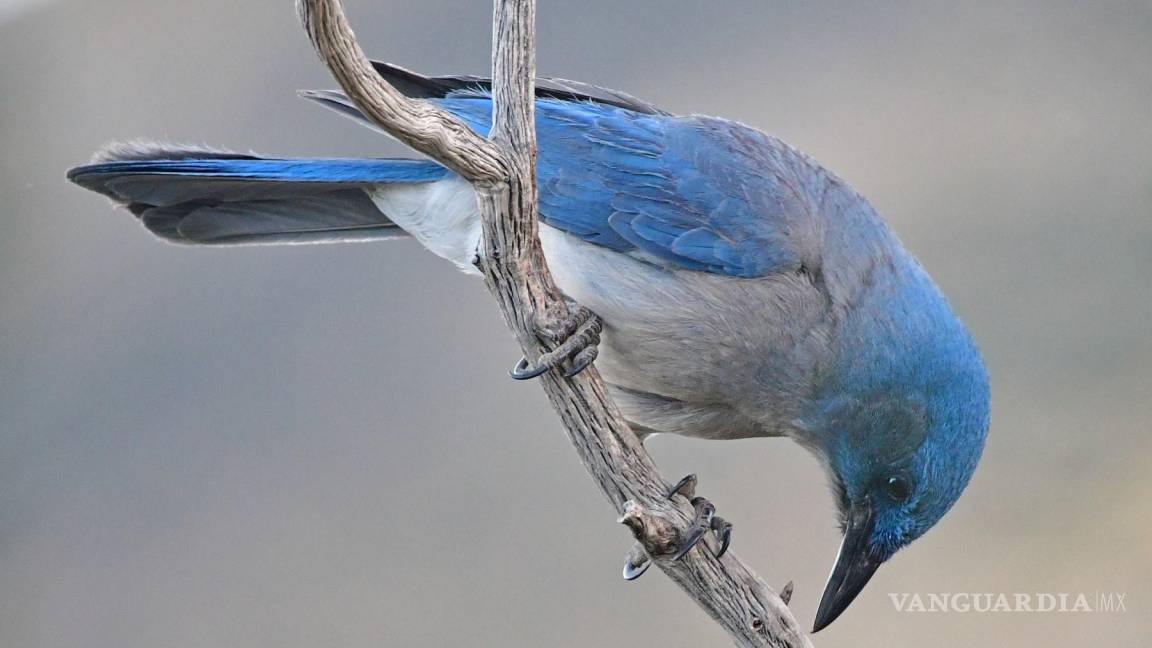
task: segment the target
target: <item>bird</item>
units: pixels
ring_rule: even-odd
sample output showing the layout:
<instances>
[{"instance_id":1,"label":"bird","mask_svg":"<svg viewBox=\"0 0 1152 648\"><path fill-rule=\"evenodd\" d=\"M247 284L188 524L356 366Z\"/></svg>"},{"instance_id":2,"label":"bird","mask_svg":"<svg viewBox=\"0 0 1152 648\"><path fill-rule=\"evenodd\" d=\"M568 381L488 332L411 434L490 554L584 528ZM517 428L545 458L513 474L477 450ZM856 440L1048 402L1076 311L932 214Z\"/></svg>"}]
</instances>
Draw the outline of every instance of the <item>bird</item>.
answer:
<instances>
[{"instance_id":1,"label":"bird","mask_svg":"<svg viewBox=\"0 0 1152 648\"><path fill-rule=\"evenodd\" d=\"M861 592L880 566L935 525L963 494L982 456L990 424L990 383L976 342L935 283L868 201L840 178L788 144L753 127L717 117L673 114L626 93L575 81L546 78L536 80L537 174L541 247L557 285L578 308L553 334L557 347L538 367L519 362L512 376L525 379L556 369L574 375L593 361L629 424L642 439L664 433L716 440L787 436L817 457L832 491L843 540L815 616L814 633L835 621ZM212 148L137 141L106 146L87 164L69 170L68 179L127 208L151 233L174 244L214 246L302 244L410 238L472 275L482 233L474 188L454 172L429 159L276 159ZM424 76L392 64L372 62L376 72L403 94L449 111L482 136L492 127L491 80L476 76ZM732 528L706 499L693 497L699 527L677 554L688 552L708 529L728 546ZM345 94L322 89L300 95L376 130ZM670 496L694 494L691 475L670 489ZM645 566L633 561L624 568L634 578Z\"/></svg>"}]
</instances>

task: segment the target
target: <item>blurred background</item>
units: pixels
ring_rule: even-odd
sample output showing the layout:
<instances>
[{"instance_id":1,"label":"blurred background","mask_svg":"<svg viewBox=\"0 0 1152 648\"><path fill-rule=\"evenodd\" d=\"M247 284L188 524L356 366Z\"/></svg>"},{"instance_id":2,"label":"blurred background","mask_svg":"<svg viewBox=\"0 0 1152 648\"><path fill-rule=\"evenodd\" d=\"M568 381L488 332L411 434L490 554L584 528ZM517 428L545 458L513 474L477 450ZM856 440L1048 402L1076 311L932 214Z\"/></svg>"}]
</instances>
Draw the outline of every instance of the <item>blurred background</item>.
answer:
<instances>
[{"instance_id":1,"label":"blurred background","mask_svg":"<svg viewBox=\"0 0 1152 648\"><path fill-rule=\"evenodd\" d=\"M109 140L144 137L285 155L403 155L397 144L295 98L296 88L333 87L299 29L289 0L0 1L0 516L0 645L50 647L728 645L724 634L659 572L628 585L618 575L630 537L584 472L538 387L506 379L519 353L483 287L409 241L329 247L194 249L164 245L103 199L64 182L64 172ZM882 569L848 613L814 639L817 646L1152 645L1152 290L1152 3L1145 1L886 2L542 0L540 8L539 72L621 88L671 110L729 116L761 128L813 155L869 197L941 284L982 345L994 381L993 425L984 461L966 495L936 529ZM814 460L785 439L714 443L661 436L649 444L669 480L691 470L736 529L735 547L772 585L796 582L793 610L808 626L838 546L832 503ZM347 0L356 30L369 54L429 73L486 73L490 48L489 2ZM913 613L896 611L888 593L1125 592L1127 613Z\"/></svg>"}]
</instances>

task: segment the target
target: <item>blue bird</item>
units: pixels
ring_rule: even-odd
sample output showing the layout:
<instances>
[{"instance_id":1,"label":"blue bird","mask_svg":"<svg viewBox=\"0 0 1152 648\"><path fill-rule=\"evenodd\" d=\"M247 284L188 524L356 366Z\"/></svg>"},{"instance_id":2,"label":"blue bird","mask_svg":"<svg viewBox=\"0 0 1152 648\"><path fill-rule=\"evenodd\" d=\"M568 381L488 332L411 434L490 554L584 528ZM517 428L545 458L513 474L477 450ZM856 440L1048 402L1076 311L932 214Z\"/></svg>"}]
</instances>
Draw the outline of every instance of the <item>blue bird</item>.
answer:
<instances>
[{"instance_id":1,"label":"blue bird","mask_svg":"<svg viewBox=\"0 0 1152 648\"><path fill-rule=\"evenodd\" d=\"M990 393L985 368L974 342L938 288L865 199L837 177L788 145L746 125L711 117L674 115L623 93L571 81L541 79L537 86L538 172L542 246L558 285L567 296L597 314L589 338L599 342L598 368L632 427L640 436L669 433L712 439L789 436L818 457L834 490L844 540L817 612L816 631L842 614L882 564L937 523L959 498L978 464L988 431ZM266 159L226 151L136 143L109 146L91 164L71 170L68 178L127 207L151 232L170 242L203 245L285 244L377 240L410 236L470 274L481 228L471 185L433 161L402 159ZM487 80L476 77L426 77L379 62L377 71L406 95L428 100L458 116L479 134L490 131L492 107ZM319 90L304 96L368 124L343 94ZM730 526L709 514L710 526L727 543ZM585 348L571 364L585 365L596 355Z\"/></svg>"}]
</instances>

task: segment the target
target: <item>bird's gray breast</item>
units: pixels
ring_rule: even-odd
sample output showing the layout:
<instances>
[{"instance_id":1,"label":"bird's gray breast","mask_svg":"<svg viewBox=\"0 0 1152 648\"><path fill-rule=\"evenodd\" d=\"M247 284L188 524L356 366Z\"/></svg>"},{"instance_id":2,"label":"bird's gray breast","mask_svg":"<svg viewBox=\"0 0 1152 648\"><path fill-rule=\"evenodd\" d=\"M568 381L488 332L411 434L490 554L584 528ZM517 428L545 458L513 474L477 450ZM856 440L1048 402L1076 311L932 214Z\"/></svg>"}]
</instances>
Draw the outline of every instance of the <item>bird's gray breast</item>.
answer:
<instances>
[{"instance_id":1,"label":"bird's gray breast","mask_svg":"<svg viewBox=\"0 0 1152 648\"><path fill-rule=\"evenodd\" d=\"M615 399L639 434L666 433L713 439L727 439L788 434L797 409L812 391L812 382L826 347L821 329L826 303L818 290L804 273L789 273L749 279L665 267L647 260L591 244L542 224L540 237L555 280L567 295L599 314L606 323L597 367L613 389Z\"/></svg>"}]
</instances>

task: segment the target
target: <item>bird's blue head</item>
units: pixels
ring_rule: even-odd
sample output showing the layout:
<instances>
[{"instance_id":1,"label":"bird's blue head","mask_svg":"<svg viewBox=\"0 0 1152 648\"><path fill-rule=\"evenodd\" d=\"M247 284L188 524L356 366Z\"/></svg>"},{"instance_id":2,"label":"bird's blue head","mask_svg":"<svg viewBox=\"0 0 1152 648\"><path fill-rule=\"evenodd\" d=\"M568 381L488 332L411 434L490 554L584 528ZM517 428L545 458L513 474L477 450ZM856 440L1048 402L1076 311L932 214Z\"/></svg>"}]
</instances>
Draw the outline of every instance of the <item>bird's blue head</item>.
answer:
<instances>
[{"instance_id":1,"label":"bird's blue head","mask_svg":"<svg viewBox=\"0 0 1152 648\"><path fill-rule=\"evenodd\" d=\"M816 404L811 420L819 431L817 453L826 464L836 498L844 540L818 610L815 632L828 625L847 608L882 563L934 526L958 499L971 478L982 453L989 424L989 385L983 362L969 334L930 280L914 265L914 276L897 287L891 287L872 311L863 313L857 334L850 333L856 348L844 349L840 367Z\"/></svg>"}]
</instances>

